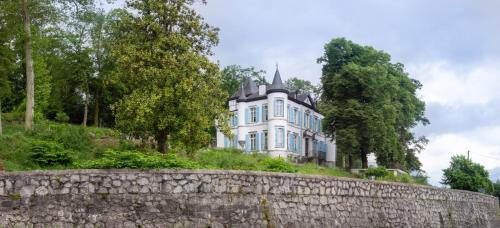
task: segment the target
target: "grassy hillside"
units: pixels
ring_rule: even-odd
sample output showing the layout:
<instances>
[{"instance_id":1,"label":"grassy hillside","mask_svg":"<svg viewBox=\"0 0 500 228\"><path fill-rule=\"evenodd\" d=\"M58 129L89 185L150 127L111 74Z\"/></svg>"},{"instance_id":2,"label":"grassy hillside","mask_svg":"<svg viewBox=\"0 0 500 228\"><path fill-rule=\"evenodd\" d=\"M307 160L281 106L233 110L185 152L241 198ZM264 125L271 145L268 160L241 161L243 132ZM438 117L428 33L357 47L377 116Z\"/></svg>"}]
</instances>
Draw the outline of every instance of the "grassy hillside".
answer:
<instances>
[{"instance_id":1,"label":"grassy hillside","mask_svg":"<svg viewBox=\"0 0 500 228\"><path fill-rule=\"evenodd\" d=\"M185 155L181 150L173 151L167 155L162 154L146 149L142 146L121 138L119 133L111 129L90 127L84 128L79 126L45 121L37 124L32 132L25 132L21 124L6 124L4 134L0 139L0 163L6 171L24 170L49 169L100 168L173 168L208 169L249 170L279 172L297 173L358 178L364 178L338 168L332 168L322 167L315 164L295 164L279 158L271 158L267 155L256 153L248 154L235 149L204 149L199 151L192 157ZM416 183L414 179L407 176L400 177L388 176L381 176L379 180Z\"/></svg>"}]
</instances>

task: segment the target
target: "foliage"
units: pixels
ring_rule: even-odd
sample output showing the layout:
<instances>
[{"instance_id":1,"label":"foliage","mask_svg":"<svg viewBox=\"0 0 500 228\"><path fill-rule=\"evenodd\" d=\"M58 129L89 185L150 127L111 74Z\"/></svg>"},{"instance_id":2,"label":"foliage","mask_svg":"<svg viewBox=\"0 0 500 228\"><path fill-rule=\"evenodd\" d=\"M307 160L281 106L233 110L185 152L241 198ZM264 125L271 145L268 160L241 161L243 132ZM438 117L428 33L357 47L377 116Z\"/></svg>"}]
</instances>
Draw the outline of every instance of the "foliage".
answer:
<instances>
[{"instance_id":1,"label":"foliage","mask_svg":"<svg viewBox=\"0 0 500 228\"><path fill-rule=\"evenodd\" d=\"M80 163L75 166L81 168L103 168L107 169L112 168L139 168L143 169L150 168L199 168L200 165L187 159L179 157L174 154L162 154L157 152L145 153L137 151L128 151L106 150L99 159Z\"/></svg>"},{"instance_id":2,"label":"foliage","mask_svg":"<svg viewBox=\"0 0 500 228\"><path fill-rule=\"evenodd\" d=\"M157 151L167 152L169 143L173 141L181 143L188 152L192 153L198 149L207 145L211 141L210 129L218 118L223 131L228 133L229 129L227 125L227 111L224 107L226 97L220 87L221 80L217 65L211 62L208 57L212 54L211 49L218 41L217 29L210 26L191 7L194 1L190 0L170 1L151 0L146 2L142 1L127 1L128 9L136 13L122 13L120 23L121 37L116 40L112 53L116 60L117 69L114 73L127 87L126 95L112 107L116 118L116 127L126 134L141 139L155 138L157 145Z\"/></svg>"},{"instance_id":3,"label":"foliage","mask_svg":"<svg viewBox=\"0 0 500 228\"><path fill-rule=\"evenodd\" d=\"M349 158L349 167L353 167L353 161L357 158L361 158L363 167L367 169L367 154L374 152L379 164L392 168L399 168L407 170L420 170L420 164L415 154L421 150L427 141L417 139L410 130L419 123L427 124L428 120L424 117L425 103L416 97L416 92L422 85L416 80L409 78L402 63L390 63L390 55L370 47L359 45L341 38L334 39L325 45L325 53L317 62L323 63L322 83L323 87L320 108L325 116L324 130L328 134L336 138L338 151L341 156Z\"/></svg>"},{"instance_id":4,"label":"foliage","mask_svg":"<svg viewBox=\"0 0 500 228\"><path fill-rule=\"evenodd\" d=\"M58 112L57 114L56 112L55 120L59 122L64 123L69 121L69 117L66 113L62 112Z\"/></svg>"},{"instance_id":5,"label":"foliage","mask_svg":"<svg viewBox=\"0 0 500 228\"><path fill-rule=\"evenodd\" d=\"M499 198L500 200L500 180L497 180L494 184L494 188L493 195Z\"/></svg>"},{"instance_id":6,"label":"foliage","mask_svg":"<svg viewBox=\"0 0 500 228\"><path fill-rule=\"evenodd\" d=\"M34 137L42 140L55 142L61 144L64 148L79 151L81 151L89 148L91 143L89 136L85 129L77 126L66 124L55 124L51 122L40 122L34 129L30 134Z\"/></svg>"},{"instance_id":7,"label":"foliage","mask_svg":"<svg viewBox=\"0 0 500 228\"><path fill-rule=\"evenodd\" d=\"M443 178L441 183L449 186L453 189L459 189L487 193L493 193L493 184L489 178L489 174L486 170L481 164L475 163L468 159L462 155L458 155L451 158L450 167L443 170Z\"/></svg>"},{"instance_id":8,"label":"foliage","mask_svg":"<svg viewBox=\"0 0 500 228\"><path fill-rule=\"evenodd\" d=\"M287 161L283 158L273 158L267 157L269 158L264 159L261 163L262 166L264 171L280 172L293 173L297 172L298 171L291 163Z\"/></svg>"},{"instance_id":9,"label":"foliage","mask_svg":"<svg viewBox=\"0 0 500 228\"><path fill-rule=\"evenodd\" d=\"M72 156L72 152L64 149L62 145L54 142L46 141L41 141L37 140L32 142L30 157L31 161L36 164L42 167L59 166L57 165L63 166L71 164L73 159Z\"/></svg>"},{"instance_id":10,"label":"foliage","mask_svg":"<svg viewBox=\"0 0 500 228\"><path fill-rule=\"evenodd\" d=\"M222 79L221 88L226 92L228 96L232 96L240 87L245 80L245 78L251 78L257 81L258 84L268 84L265 78L265 71L256 69L252 66L246 68L239 65L230 65L225 67L222 71Z\"/></svg>"},{"instance_id":11,"label":"foliage","mask_svg":"<svg viewBox=\"0 0 500 228\"><path fill-rule=\"evenodd\" d=\"M391 173L384 167L380 166L378 167L371 167L367 169L365 173L364 173L366 177L374 176L375 178L387 176Z\"/></svg>"},{"instance_id":12,"label":"foliage","mask_svg":"<svg viewBox=\"0 0 500 228\"><path fill-rule=\"evenodd\" d=\"M247 154L237 149L227 148L222 149L207 149L199 151L194 157L195 160L201 164L204 164L208 168L221 169L244 170L257 170L260 162L265 159L265 155L257 153Z\"/></svg>"},{"instance_id":13,"label":"foliage","mask_svg":"<svg viewBox=\"0 0 500 228\"><path fill-rule=\"evenodd\" d=\"M296 78L298 77L292 77L294 78L287 79L285 82L286 87L291 90L295 91L296 90L310 94L313 97L314 101L318 99L321 92L321 88L322 87L313 85L310 81L302 79Z\"/></svg>"},{"instance_id":14,"label":"foliage","mask_svg":"<svg viewBox=\"0 0 500 228\"><path fill-rule=\"evenodd\" d=\"M298 173L307 174L323 175L328 176L350 177L357 178L358 176L356 175L339 168L335 167L327 167L321 166L315 163L305 163L307 164L297 165L296 167L298 171L297 170Z\"/></svg>"}]
</instances>

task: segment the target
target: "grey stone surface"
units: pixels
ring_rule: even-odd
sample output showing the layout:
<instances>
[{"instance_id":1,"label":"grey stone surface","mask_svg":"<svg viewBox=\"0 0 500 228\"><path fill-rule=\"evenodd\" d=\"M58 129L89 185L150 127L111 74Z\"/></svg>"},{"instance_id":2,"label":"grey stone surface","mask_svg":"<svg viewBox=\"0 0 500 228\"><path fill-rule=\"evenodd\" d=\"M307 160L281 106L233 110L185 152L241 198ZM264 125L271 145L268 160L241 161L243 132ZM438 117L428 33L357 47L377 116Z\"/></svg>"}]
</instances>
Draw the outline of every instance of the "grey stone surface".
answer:
<instances>
[{"instance_id":1,"label":"grey stone surface","mask_svg":"<svg viewBox=\"0 0 500 228\"><path fill-rule=\"evenodd\" d=\"M0 172L0 227L302 227L500 227L500 211L498 199L491 196L478 193L404 184L377 182L344 178L304 175L241 171L183 170L65 170L61 171Z\"/></svg>"}]
</instances>

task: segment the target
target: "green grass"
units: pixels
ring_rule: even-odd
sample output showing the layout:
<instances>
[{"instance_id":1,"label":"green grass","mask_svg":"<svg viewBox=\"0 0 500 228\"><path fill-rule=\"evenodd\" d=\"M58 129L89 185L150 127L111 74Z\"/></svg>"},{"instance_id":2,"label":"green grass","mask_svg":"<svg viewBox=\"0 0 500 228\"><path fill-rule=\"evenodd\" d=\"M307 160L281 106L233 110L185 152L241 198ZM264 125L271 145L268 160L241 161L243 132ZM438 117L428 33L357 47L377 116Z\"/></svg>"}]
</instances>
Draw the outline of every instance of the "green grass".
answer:
<instances>
[{"instance_id":1,"label":"green grass","mask_svg":"<svg viewBox=\"0 0 500 228\"><path fill-rule=\"evenodd\" d=\"M113 129L89 127L85 128L77 125L64 124L47 121L37 122L33 131L25 132L22 124L4 124L4 133L0 138L0 167L8 171L44 169L106 168L175 168L198 169L245 170L279 172L343 177L358 178L366 178L361 175L356 175L339 168L324 167L313 163L299 164L292 163L282 158L273 158L261 153L247 153L234 149L218 149L210 148L200 150L191 157L182 152L182 148L177 148L166 155L144 149L132 142L120 139L120 134ZM395 177L391 175L377 177L377 180L410 183L419 183L409 176ZM67 156L70 156L69 162Z\"/></svg>"}]
</instances>

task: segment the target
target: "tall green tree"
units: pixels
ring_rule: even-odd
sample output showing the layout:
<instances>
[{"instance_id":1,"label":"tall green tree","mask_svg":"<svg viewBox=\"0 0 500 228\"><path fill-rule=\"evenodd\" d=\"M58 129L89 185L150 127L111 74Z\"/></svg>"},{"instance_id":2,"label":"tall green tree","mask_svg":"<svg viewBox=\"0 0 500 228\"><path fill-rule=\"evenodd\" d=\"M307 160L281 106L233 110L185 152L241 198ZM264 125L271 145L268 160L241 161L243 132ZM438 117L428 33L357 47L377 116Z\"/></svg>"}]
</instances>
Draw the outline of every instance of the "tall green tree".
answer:
<instances>
[{"instance_id":1,"label":"tall green tree","mask_svg":"<svg viewBox=\"0 0 500 228\"><path fill-rule=\"evenodd\" d=\"M321 95L321 87L319 86L313 85L310 81L302 79L296 78L298 77L292 77L294 78L287 79L285 82L286 87L292 90L298 90L303 92L308 93L312 96L314 100L318 100L320 93Z\"/></svg>"},{"instance_id":2,"label":"tall green tree","mask_svg":"<svg viewBox=\"0 0 500 228\"><path fill-rule=\"evenodd\" d=\"M221 88L230 96L234 94L240 87L243 82L244 82L245 78L251 78L257 81L258 84L268 84L268 83L265 77L265 71L256 69L252 66L248 67L243 67L239 65L230 65L223 68L222 73L222 81Z\"/></svg>"},{"instance_id":3,"label":"tall green tree","mask_svg":"<svg viewBox=\"0 0 500 228\"><path fill-rule=\"evenodd\" d=\"M493 193L494 189L493 183L489 179L489 174L484 167L480 164L472 162L471 160L462 155L458 155L451 158L450 167L443 170L443 178L441 183L449 186L453 189L459 189L487 193Z\"/></svg>"},{"instance_id":4,"label":"tall green tree","mask_svg":"<svg viewBox=\"0 0 500 228\"><path fill-rule=\"evenodd\" d=\"M116 126L125 133L134 137L144 139L154 138L159 152L167 153L169 149L169 143L180 143L190 152L207 145L210 141L210 127L214 125L215 120L224 127L224 131L228 132L227 121L223 119L226 113L224 106L226 96L220 88L221 78L217 65L211 62L208 57L212 54L211 48L218 43L218 30L204 22L202 17L192 8L194 0L153 0L143 1L129 0L126 7L135 13L122 14L120 23L122 27L122 36L114 45L113 54L116 59L117 68L115 73L127 86L126 96L113 106L116 119Z\"/></svg>"},{"instance_id":5,"label":"tall green tree","mask_svg":"<svg viewBox=\"0 0 500 228\"><path fill-rule=\"evenodd\" d=\"M415 155L425 145L426 139L417 139L410 130L419 123L428 124L428 120L424 117L425 103L416 97L416 92L422 85L416 80L409 78L401 63L391 63L389 54L376 50L371 47L358 45L343 38L333 40L326 44L324 55L317 61L323 64L321 83L323 88L320 107L325 115L324 131L336 139L340 156L348 159L349 168L352 168L354 159L361 159L363 168L367 168L367 154L374 152L379 164L387 167L414 170L420 169L420 163Z\"/></svg>"}]
</instances>

